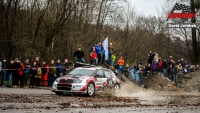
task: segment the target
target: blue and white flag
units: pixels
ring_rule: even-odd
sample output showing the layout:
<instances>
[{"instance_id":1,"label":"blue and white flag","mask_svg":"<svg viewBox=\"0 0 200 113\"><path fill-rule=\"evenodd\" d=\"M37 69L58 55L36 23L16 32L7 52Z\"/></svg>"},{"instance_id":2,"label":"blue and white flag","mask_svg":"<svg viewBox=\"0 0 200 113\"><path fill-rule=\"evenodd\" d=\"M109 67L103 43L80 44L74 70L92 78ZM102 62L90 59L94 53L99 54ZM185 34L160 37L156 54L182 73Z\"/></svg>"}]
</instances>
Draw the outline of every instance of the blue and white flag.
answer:
<instances>
[{"instance_id":1,"label":"blue and white flag","mask_svg":"<svg viewBox=\"0 0 200 113\"><path fill-rule=\"evenodd\" d=\"M108 37L103 41L102 45L105 51L105 60L108 60Z\"/></svg>"}]
</instances>

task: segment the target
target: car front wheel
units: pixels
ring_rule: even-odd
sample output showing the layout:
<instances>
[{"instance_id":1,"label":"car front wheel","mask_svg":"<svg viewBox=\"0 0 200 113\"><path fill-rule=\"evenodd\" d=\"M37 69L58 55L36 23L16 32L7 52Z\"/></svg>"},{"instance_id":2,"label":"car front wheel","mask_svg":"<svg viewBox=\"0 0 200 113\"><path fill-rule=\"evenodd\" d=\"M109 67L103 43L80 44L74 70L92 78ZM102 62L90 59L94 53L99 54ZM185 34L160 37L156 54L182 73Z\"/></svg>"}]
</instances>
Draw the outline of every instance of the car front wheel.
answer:
<instances>
[{"instance_id":1,"label":"car front wheel","mask_svg":"<svg viewBox=\"0 0 200 113\"><path fill-rule=\"evenodd\" d=\"M95 93L95 87L93 83L89 83L87 89L87 95L89 96L93 96Z\"/></svg>"}]
</instances>

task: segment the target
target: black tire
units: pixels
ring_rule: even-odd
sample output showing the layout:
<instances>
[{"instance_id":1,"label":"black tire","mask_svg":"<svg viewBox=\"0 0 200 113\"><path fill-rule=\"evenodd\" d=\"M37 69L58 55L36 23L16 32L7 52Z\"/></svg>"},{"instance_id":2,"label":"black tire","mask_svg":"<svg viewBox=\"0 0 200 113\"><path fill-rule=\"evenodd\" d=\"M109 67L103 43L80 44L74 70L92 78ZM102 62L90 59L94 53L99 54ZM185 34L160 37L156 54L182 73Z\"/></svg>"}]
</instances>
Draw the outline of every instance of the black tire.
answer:
<instances>
[{"instance_id":1,"label":"black tire","mask_svg":"<svg viewBox=\"0 0 200 113\"><path fill-rule=\"evenodd\" d=\"M62 92L55 91L56 94L61 95L64 93Z\"/></svg>"},{"instance_id":2,"label":"black tire","mask_svg":"<svg viewBox=\"0 0 200 113\"><path fill-rule=\"evenodd\" d=\"M90 82L87 87L87 96L91 96L90 97L94 95L95 93L95 87L94 83L92 83Z\"/></svg>"},{"instance_id":3,"label":"black tire","mask_svg":"<svg viewBox=\"0 0 200 113\"><path fill-rule=\"evenodd\" d=\"M120 90L120 86L117 82L114 86L114 92L119 92Z\"/></svg>"}]
</instances>

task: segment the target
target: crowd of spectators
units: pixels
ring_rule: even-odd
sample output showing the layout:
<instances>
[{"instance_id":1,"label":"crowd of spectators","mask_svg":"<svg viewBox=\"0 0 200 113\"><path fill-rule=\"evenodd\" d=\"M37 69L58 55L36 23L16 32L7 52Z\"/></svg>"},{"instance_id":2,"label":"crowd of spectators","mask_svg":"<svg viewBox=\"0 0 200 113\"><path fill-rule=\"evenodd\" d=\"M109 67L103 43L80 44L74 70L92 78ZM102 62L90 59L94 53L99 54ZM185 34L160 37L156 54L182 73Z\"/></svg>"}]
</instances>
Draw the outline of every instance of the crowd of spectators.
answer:
<instances>
[{"instance_id":1,"label":"crowd of spectators","mask_svg":"<svg viewBox=\"0 0 200 113\"><path fill-rule=\"evenodd\" d=\"M26 87L33 88L43 86L47 86L51 87L52 86L55 79L65 74L65 72L70 69L69 68L74 66L73 62L69 62L66 58L62 64L60 60L56 62L52 59L48 65L45 61L41 62L39 61L39 57L36 57L32 63L29 62L29 59L26 59L23 63L22 59L21 61L17 58L14 59L16 60L11 60L9 61L4 58L3 57L1 61L0 59L0 86L3 87L11 87L15 88L19 87L24 88L28 88ZM108 65L113 66L115 65L116 58L115 53L113 50L112 43L109 44L108 51L108 58L109 59L105 60L106 54L105 56L105 51L101 43L97 42L91 49L90 54L90 63L94 65L100 65L106 62ZM74 57L76 58L76 62L80 62L85 63L84 55L84 51L83 51L80 46L74 53ZM122 57L121 55L117 63L118 65L119 63L119 68L118 72L122 74L122 70L124 65L124 61Z\"/></svg>"},{"instance_id":2,"label":"crowd of spectators","mask_svg":"<svg viewBox=\"0 0 200 113\"><path fill-rule=\"evenodd\" d=\"M168 56L170 57L167 59L161 59L161 58L158 54L158 53L150 51L148 54L148 60L147 65L143 65L142 60L140 60L138 64L129 68L129 70L133 76L134 80L137 84L139 81L142 86L145 85L145 76L147 79L147 77L151 78L151 77L155 76L155 74L163 76L161 77L165 79L166 79L170 81L173 81L175 86L179 85L178 84L178 80L179 76L184 74L187 73L195 71L200 69L199 66L200 65L192 65L187 62L187 61L182 58L176 61L174 60L172 56ZM148 75L150 76L147 76Z\"/></svg>"},{"instance_id":3,"label":"crowd of spectators","mask_svg":"<svg viewBox=\"0 0 200 113\"><path fill-rule=\"evenodd\" d=\"M45 61L41 62L39 61L39 57L36 57L33 63L29 63L29 59L27 59L23 62L18 59L7 61L4 57L0 62L0 86L3 87L7 86L8 87L22 87L26 88L28 87L33 88L41 86L47 86L51 87L55 79L65 74L65 71L69 70L70 67L73 67L73 62L69 62L66 58L63 63L59 60L55 63L54 59L50 61L50 64L47 64ZM158 53L150 51L148 54L148 61L146 66L143 63L141 59L137 64L132 66L128 69L132 76L135 82L140 84L145 85L145 78L149 77L149 78L154 77L156 73L169 80L174 82L176 86L178 83L178 76L184 73L193 72L191 71L199 70L199 65L192 65L182 58L176 61L170 55L168 59L161 59ZM109 44L108 51L108 58L109 59L105 60L106 54L102 45L99 41L91 48L90 53L90 64L96 65L100 65L105 62L109 65L115 67L118 71L119 74L123 74L124 66L125 63L122 56L120 56L116 63L116 58L112 43ZM76 58L76 62L80 62L85 63L84 54L80 46L74 53L74 57ZM7 81L6 83L5 85L5 81ZM12 80L12 85L11 83Z\"/></svg>"},{"instance_id":4,"label":"crowd of spectators","mask_svg":"<svg viewBox=\"0 0 200 113\"><path fill-rule=\"evenodd\" d=\"M8 62L4 57L0 62L0 86L3 87L9 87L18 88L16 87L26 88L28 87L33 88L43 86L47 86L51 87L53 83L56 78L61 76L66 73L64 72L68 70L69 70L70 67L74 65L71 61L70 63L66 58L64 61L64 63L61 63L58 59L56 64L54 60L51 60L50 64L49 65L45 62L40 63L39 58L40 57L36 57L34 61L31 64L27 58L24 62L21 61L17 58L14 59L16 60L11 60Z\"/></svg>"}]
</instances>

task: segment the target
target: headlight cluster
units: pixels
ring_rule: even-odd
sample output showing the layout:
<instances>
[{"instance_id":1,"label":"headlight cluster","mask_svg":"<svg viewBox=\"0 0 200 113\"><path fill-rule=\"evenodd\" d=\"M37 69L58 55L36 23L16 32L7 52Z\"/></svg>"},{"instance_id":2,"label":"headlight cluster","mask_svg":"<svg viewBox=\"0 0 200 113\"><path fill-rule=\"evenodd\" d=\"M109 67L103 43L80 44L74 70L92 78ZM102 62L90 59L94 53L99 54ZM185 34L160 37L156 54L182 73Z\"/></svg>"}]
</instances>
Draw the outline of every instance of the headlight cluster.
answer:
<instances>
[{"instance_id":1,"label":"headlight cluster","mask_svg":"<svg viewBox=\"0 0 200 113\"><path fill-rule=\"evenodd\" d=\"M83 80L75 79L74 78L73 83L81 83L82 81Z\"/></svg>"}]
</instances>

